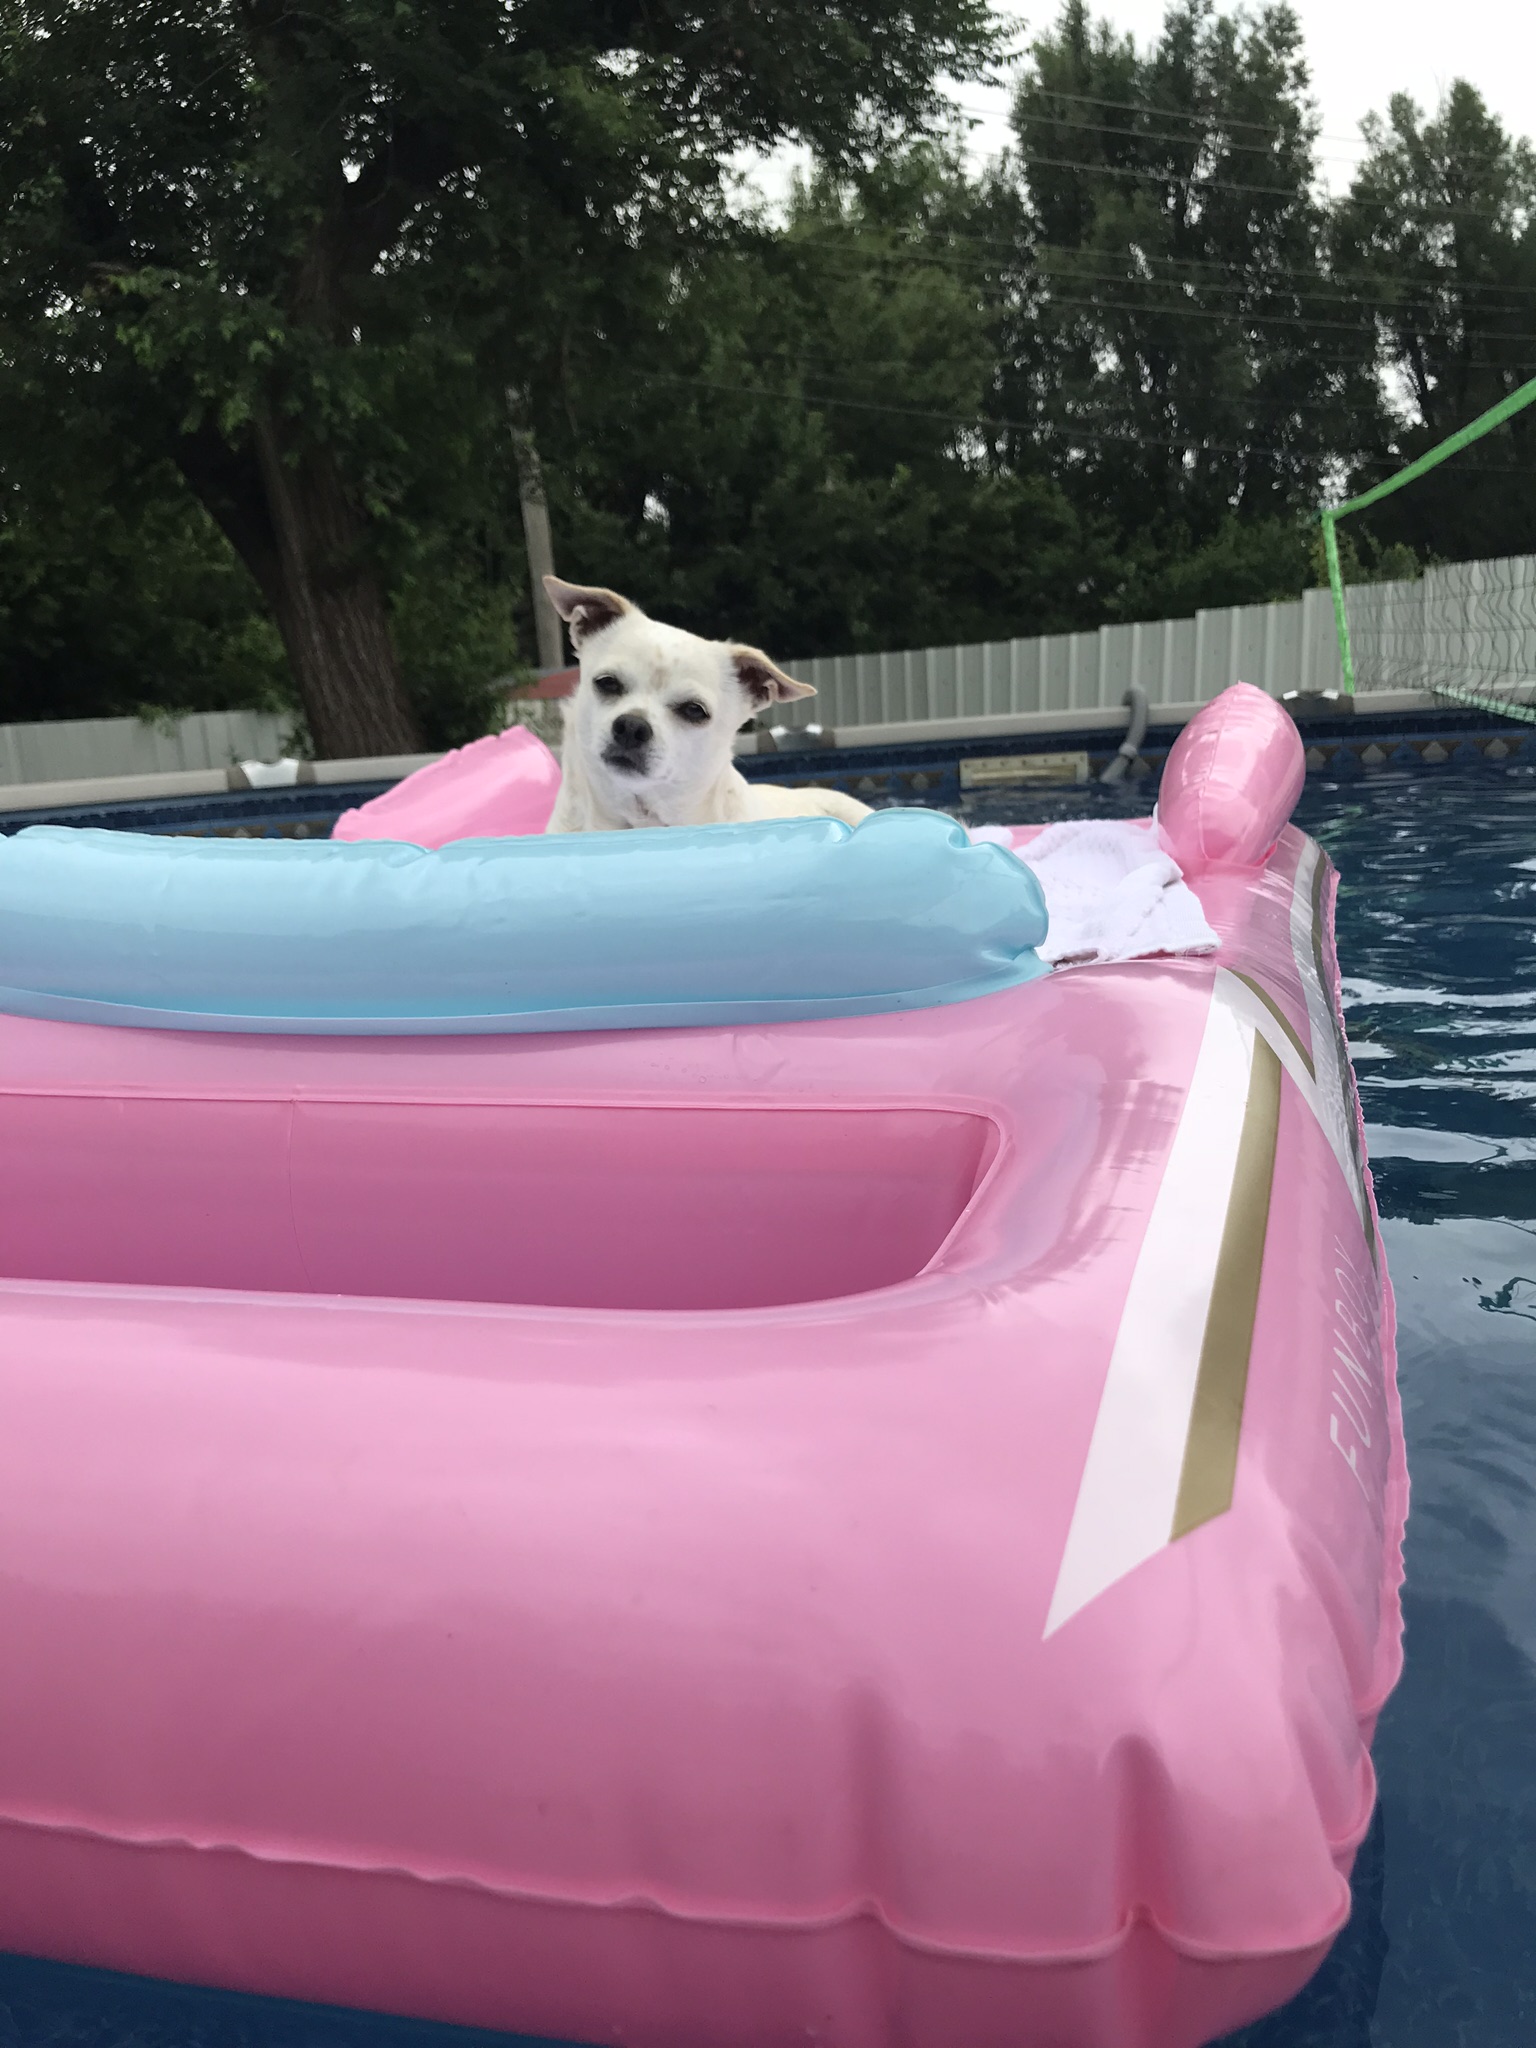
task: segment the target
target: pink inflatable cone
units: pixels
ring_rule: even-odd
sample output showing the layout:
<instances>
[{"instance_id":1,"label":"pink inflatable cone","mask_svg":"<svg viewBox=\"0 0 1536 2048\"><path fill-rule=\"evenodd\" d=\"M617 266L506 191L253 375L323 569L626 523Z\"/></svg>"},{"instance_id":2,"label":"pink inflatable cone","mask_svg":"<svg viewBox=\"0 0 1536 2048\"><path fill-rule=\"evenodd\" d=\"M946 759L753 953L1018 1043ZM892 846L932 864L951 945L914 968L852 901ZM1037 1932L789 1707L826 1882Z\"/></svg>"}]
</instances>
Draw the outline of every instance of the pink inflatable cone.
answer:
<instances>
[{"instance_id":1,"label":"pink inflatable cone","mask_svg":"<svg viewBox=\"0 0 1536 2048\"><path fill-rule=\"evenodd\" d=\"M379 796L342 814L332 829L333 840L391 839L433 849L458 839L542 833L551 814L560 783L560 765L550 749L528 728L515 726L455 750L410 775Z\"/></svg>"}]
</instances>

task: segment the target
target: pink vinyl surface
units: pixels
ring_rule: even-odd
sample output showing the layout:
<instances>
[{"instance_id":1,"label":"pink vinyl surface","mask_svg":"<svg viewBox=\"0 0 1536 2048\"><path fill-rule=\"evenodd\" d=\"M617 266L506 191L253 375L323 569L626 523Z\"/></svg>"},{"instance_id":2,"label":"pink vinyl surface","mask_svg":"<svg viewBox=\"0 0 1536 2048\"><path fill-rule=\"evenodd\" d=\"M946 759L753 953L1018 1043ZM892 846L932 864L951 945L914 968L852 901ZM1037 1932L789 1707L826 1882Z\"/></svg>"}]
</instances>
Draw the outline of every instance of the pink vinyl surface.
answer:
<instances>
[{"instance_id":1,"label":"pink vinyl surface","mask_svg":"<svg viewBox=\"0 0 1536 2048\"><path fill-rule=\"evenodd\" d=\"M392 839L434 848L459 838L542 833L552 813L561 775L557 758L531 730L517 725L457 749L413 773L382 794L340 815L330 836L337 840Z\"/></svg>"},{"instance_id":2,"label":"pink vinyl surface","mask_svg":"<svg viewBox=\"0 0 1536 2048\"><path fill-rule=\"evenodd\" d=\"M17 1169L0 1188L0 1274L34 1278L622 1309L747 1308L856 1293L909 1279L922 1270L963 1212L996 1145L996 1126L977 1114L921 1108L781 1108L384 1100L48 1097L0 1093L0 1145ZM771 1203L772 1229L743 1226Z\"/></svg>"},{"instance_id":3,"label":"pink vinyl surface","mask_svg":"<svg viewBox=\"0 0 1536 2048\"><path fill-rule=\"evenodd\" d=\"M1313 845L1281 827L1266 865L1191 876L1223 943L1217 958L1081 969L931 1012L775 1026L478 1039L260 1040L0 1018L0 1326L0 1948L593 2043L757 2048L797 2041L946 2048L1190 2048L1282 2001L1315 1967L1348 1911L1347 1873L1373 1807L1369 1736L1400 1665L1400 1537L1407 1502L1387 1287L1338 1031L1328 868ZM1195 1454L1208 1305L1196 1277L1230 1235L1220 1160L1236 1155L1263 1043L1283 1068L1229 1505L1177 1534L1165 1512Z\"/></svg>"},{"instance_id":4,"label":"pink vinyl surface","mask_svg":"<svg viewBox=\"0 0 1536 2048\"><path fill-rule=\"evenodd\" d=\"M1271 698L1251 685L1239 683L1226 690L1182 730L1169 755L1159 787L1158 820L1163 843L1188 874L1223 866L1252 867L1264 862L1301 794L1305 777L1304 747L1293 721Z\"/></svg>"}]
</instances>

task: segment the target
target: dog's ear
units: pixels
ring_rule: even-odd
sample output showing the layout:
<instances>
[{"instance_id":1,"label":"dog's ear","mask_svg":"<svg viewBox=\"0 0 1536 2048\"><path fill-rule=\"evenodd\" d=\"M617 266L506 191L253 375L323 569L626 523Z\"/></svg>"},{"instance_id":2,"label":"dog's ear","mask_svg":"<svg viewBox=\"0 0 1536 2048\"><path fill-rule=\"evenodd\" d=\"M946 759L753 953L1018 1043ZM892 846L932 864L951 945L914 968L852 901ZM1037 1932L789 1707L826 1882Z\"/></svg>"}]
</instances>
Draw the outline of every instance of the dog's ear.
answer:
<instances>
[{"instance_id":1,"label":"dog's ear","mask_svg":"<svg viewBox=\"0 0 1536 2048\"><path fill-rule=\"evenodd\" d=\"M773 702L794 700L816 694L815 687L790 677L759 650L732 644L729 652L738 680L756 706L761 707Z\"/></svg>"},{"instance_id":2,"label":"dog's ear","mask_svg":"<svg viewBox=\"0 0 1536 2048\"><path fill-rule=\"evenodd\" d=\"M569 627L572 644L578 651L585 640L634 610L633 605L622 596L606 588L571 585L552 575L545 575L542 580L554 608Z\"/></svg>"}]
</instances>

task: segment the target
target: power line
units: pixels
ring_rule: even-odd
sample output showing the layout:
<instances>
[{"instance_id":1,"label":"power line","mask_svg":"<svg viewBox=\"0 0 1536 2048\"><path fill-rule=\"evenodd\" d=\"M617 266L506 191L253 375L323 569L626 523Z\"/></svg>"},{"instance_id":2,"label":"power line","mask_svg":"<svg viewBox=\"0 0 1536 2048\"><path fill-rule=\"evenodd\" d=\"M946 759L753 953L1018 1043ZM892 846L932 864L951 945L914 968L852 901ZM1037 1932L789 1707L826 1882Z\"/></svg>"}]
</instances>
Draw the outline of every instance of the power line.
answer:
<instances>
[{"instance_id":1,"label":"power line","mask_svg":"<svg viewBox=\"0 0 1536 2048\"><path fill-rule=\"evenodd\" d=\"M1153 436L1129 430L1084 428L1074 423L1043 420L1029 421L972 413L955 413L840 395L807 392L797 395L763 386L728 385L715 380L664 373L632 370L630 374L645 382L666 384L783 405L793 401L802 412L826 406L901 417L986 432L1020 432L1033 438L1054 437L1075 445L1129 445L1244 457L1261 455L1287 461L1339 462L1394 471L1401 466L1401 454L1380 455L1364 449L1311 449L1250 442L1237 443L1202 440L1192 435ZM1477 465L1475 474L1531 476L1529 464Z\"/></svg>"},{"instance_id":2,"label":"power line","mask_svg":"<svg viewBox=\"0 0 1536 2048\"><path fill-rule=\"evenodd\" d=\"M1236 409L1253 412L1272 412L1287 419L1314 419L1330 423L1349 410L1341 396L1327 402L1305 398L1268 398L1262 390L1254 389L1242 394ZM775 367L792 376L803 376L823 383L837 375L839 364L831 359L802 352L795 356L781 353L757 359L749 368L753 372ZM866 373L915 371L920 374L919 366L897 359L860 361L859 368ZM770 386L717 388L758 389L768 393ZM944 414L944 418L962 418L961 414ZM868 390L878 387L865 385L853 388ZM824 394L817 394L818 403Z\"/></svg>"},{"instance_id":3,"label":"power line","mask_svg":"<svg viewBox=\"0 0 1536 2048\"><path fill-rule=\"evenodd\" d=\"M1257 287L1272 279L1284 282L1300 296L1320 298L1332 304L1346 306L1358 303L1357 297L1337 287L1354 284L1368 287L1375 294L1379 294L1384 284L1402 284L1404 280L1365 273L1314 273L1291 266L1279 266L1251 283ZM1536 286L1505 285L1458 279L1448 273L1436 278L1408 281L1422 284L1426 290L1454 291L1457 295L1495 293L1513 298L1536 299ZM1168 268L1214 272L1231 281L1231 289L1241 289L1251 281L1215 259L1162 256L1146 259ZM1073 250L1060 245L1038 244L1038 253L1074 259L1098 257L1102 252ZM1137 279L1114 269L1105 260L1097 273L1112 281L1123 276L1127 282L1157 283L1157 278ZM1202 290L1220 288L1216 280L1207 286L1197 278L1189 280Z\"/></svg>"},{"instance_id":4,"label":"power line","mask_svg":"<svg viewBox=\"0 0 1536 2048\"><path fill-rule=\"evenodd\" d=\"M1224 152L1240 152L1272 160L1275 144L1292 143L1304 148L1311 163L1342 163L1360 166L1362 157L1340 157L1314 150L1305 132L1270 131L1274 143L1243 143L1224 133L1225 127L1245 125L1225 123L1218 117L1188 135L1160 134L1133 127L1110 127L1103 122L1071 120L1032 111L1028 117L1051 129L1098 135L1119 142L1199 148L1218 140ZM1142 109L1143 119L1162 119L1166 116L1153 109Z\"/></svg>"},{"instance_id":5,"label":"power line","mask_svg":"<svg viewBox=\"0 0 1536 2048\"><path fill-rule=\"evenodd\" d=\"M1086 176L1138 178L1151 183L1178 184L1198 184L1203 192L1305 199L1315 205L1322 203L1311 192L1299 192L1292 188L1202 177L1200 171L1179 172L1144 166L1117 166L1079 159L1054 157L1027 151L1021 153L1021 163L1026 175L1035 167L1075 170ZM1434 211L1436 221L1465 220L1494 224L1500 217L1484 209L1437 206ZM1090 126L1090 133L1107 132ZM1114 135L1125 131L1107 131Z\"/></svg>"},{"instance_id":6,"label":"power line","mask_svg":"<svg viewBox=\"0 0 1536 2048\"><path fill-rule=\"evenodd\" d=\"M770 364L803 371L812 376L823 377L848 367L848 356L806 346L755 349L748 360L754 369ZM950 365L944 357L925 362L910 354L896 357L858 357L854 365L859 371L873 373L892 372L918 378L943 373ZM1302 397L1268 400L1260 386L1251 387L1242 397L1253 404L1278 403L1285 412L1311 412L1332 417L1346 401L1342 391L1325 400ZM1305 365L1344 369L1355 368L1368 375L1371 367L1351 355L1334 357L1308 356ZM1006 360L992 360L989 375L1019 369L1019 364Z\"/></svg>"},{"instance_id":7,"label":"power line","mask_svg":"<svg viewBox=\"0 0 1536 2048\"><path fill-rule=\"evenodd\" d=\"M1047 304L1097 311L1115 311L1136 314L1148 319L1187 318L1256 328L1279 326L1299 328L1309 332L1361 333L1365 325L1390 316L1378 309L1362 309L1362 323L1322 320L1315 317L1249 309L1205 308L1183 305L1144 305L1099 297L1075 299L1056 294ZM1536 333L1500 333L1496 338L1511 343L1536 344Z\"/></svg>"},{"instance_id":8,"label":"power line","mask_svg":"<svg viewBox=\"0 0 1536 2048\"><path fill-rule=\"evenodd\" d=\"M1241 456L1264 455L1286 460L1352 461L1379 467L1396 467L1398 458L1376 456L1365 450L1314 451L1250 443L1244 444L1203 441L1189 435L1160 437L1127 431L1080 428L1069 422L1025 421L974 414L958 414L831 394L803 393L800 400L802 411L829 405L987 432L1020 432L1032 437L1053 436L1077 445L1122 444ZM763 387L737 386L667 373L631 371L640 380L780 403L788 401L790 394Z\"/></svg>"},{"instance_id":9,"label":"power line","mask_svg":"<svg viewBox=\"0 0 1536 2048\"><path fill-rule=\"evenodd\" d=\"M1301 361L1305 366L1333 372L1355 370L1364 375L1374 375L1374 364L1353 353L1339 354L1311 351L1303 359L1292 356L1283 359L1288 365ZM860 359L860 367L877 371L884 370L922 374L927 367L910 356L881 359ZM848 361L845 355L832 356L813 350L805 350L793 357L780 353L767 359L784 361L826 362L836 367ZM1460 363L1458 367L1491 371L1509 370L1510 366L1474 358ZM1004 361L993 366L1007 370L1017 368L1018 364ZM1310 401L1295 400L1294 405L1301 406ZM1333 411L1330 405L1319 409Z\"/></svg>"},{"instance_id":10,"label":"power line","mask_svg":"<svg viewBox=\"0 0 1536 2048\"><path fill-rule=\"evenodd\" d=\"M1046 242L1023 242L1005 237L978 235L951 229L908 226L892 228L843 222L808 227L804 222L793 224L782 246L793 247L796 241L824 235L829 239L840 234L851 239L864 233L899 236L903 249L925 239L1003 251L1027 257L1058 256L1078 262L1086 258L1112 259L1112 252L1078 248ZM1368 272L1313 273L1290 265L1275 265L1265 275L1283 280L1313 279L1324 292L1335 285L1360 284L1378 292L1385 280ZM1516 298L1536 298L1536 285L1498 284L1458 279L1446 272L1439 280L1443 288L1460 293L1497 293ZM1171 268L1216 271L1230 277L1232 269L1217 259L1160 254L1146 259Z\"/></svg>"},{"instance_id":11,"label":"power line","mask_svg":"<svg viewBox=\"0 0 1536 2048\"><path fill-rule=\"evenodd\" d=\"M1079 298L1053 291L1046 298L1047 307L1068 307L1096 312L1121 311L1153 318L1178 318L1244 324L1254 327L1285 326L1312 332L1338 332L1362 335L1378 321L1390 321L1400 309L1362 304L1359 322L1321 319L1315 316L1266 311L1253 308L1211 308L1171 303L1141 304L1096 296ZM830 266L848 275L875 275L878 266L888 270L902 260L899 252L850 251L858 260L850 263L840 250ZM986 267L972 257L925 254L922 261L962 279L974 279L985 274ZM1536 332L1483 330L1483 338L1511 344L1536 344ZM1138 281L1124 277L1115 281L1129 285ZM1482 364L1490 369L1507 366Z\"/></svg>"},{"instance_id":12,"label":"power line","mask_svg":"<svg viewBox=\"0 0 1536 2048\"><path fill-rule=\"evenodd\" d=\"M836 248L834 238L828 235L823 243L812 245L829 247L840 258L851 256L871 267L897 265L915 256L918 261L964 276L986 276L999 266L989 265L984 259L967 255L962 249L915 249L910 246L891 248L871 248L854 237L847 238L844 248ZM1387 318L1408 312L1411 308L1392 306L1322 290L1307 290L1297 286L1290 286L1298 298L1316 297L1334 310L1342 310L1357 306L1365 319ZM1097 273L1106 283L1128 287L1140 285L1149 288L1175 286L1185 281L1176 278L1140 277L1106 266ZM1262 280L1251 281L1238 277L1226 282L1215 280L1207 283L1197 279L1186 280L1190 287L1204 292L1225 291L1236 293L1246 290L1276 290L1285 288L1268 285ZM1093 276L1072 278L1062 271L1039 269L1031 272L1031 280L1047 285L1053 276L1066 277L1067 282L1092 283ZM1529 309L1512 307L1486 309L1485 318L1504 312L1512 313ZM1530 340L1531 336L1519 333L1499 336L1511 340ZM1301 324L1337 325L1306 316ZM1370 280L1377 290L1393 281L1389 279ZM1296 319L1301 317L1281 314L1257 316ZM1203 267L1218 270L1222 267L1211 261ZM1452 280L1445 280L1445 289L1454 289ZM1536 289L1520 288L1524 292L1529 290L1536 297ZM1066 255L1074 256L1079 252L1061 251ZM1344 323L1353 331L1355 323Z\"/></svg>"},{"instance_id":13,"label":"power line","mask_svg":"<svg viewBox=\"0 0 1536 2048\"><path fill-rule=\"evenodd\" d=\"M1307 416L1331 421L1341 409L1341 398L1328 404L1310 399L1277 399L1269 401L1277 412L1288 418ZM816 379L826 379L827 371L817 368L812 360L787 356L775 356L769 359L785 371L803 371ZM702 379L679 379L685 383L697 383L702 387L748 395L755 392L770 398L777 394L767 385L723 385ZM1027 432L1055 432L1068 429L1041 422L1030 424L1016 420L1005 420L1000 423L1009 428L1021 428ZM931 418L935 420L969 420L972 414L949 414L945 412L929 412L920 408L894 408L910 412L917 418ZM1266 410L1266 395L1260 391L1248 391L1243 395L1253 410ZM883 369L909 369L910 365L890 359L884 366L879 362L866 362L859 366L868 371ZM810 393L806 403L843 403L837 393ZM1525 465L1517 465L1508 471L1496 471L1512 475L1529 475ZM1330 458L1336 451L1311 451L1315 457ZM1366 451L1353 451L1357 459L1366 459ZM1181 446L1195 436L1182 436L1178 442ZM660 373L636 373L653 377ZM1396 457L1380 457L1380 461L1388 461ZM1292 449L1291 454L1305 452Z\"/></svg>"},{"instance_id":14,"label":"power line","mask_svg":"<svg viewBox=\"0 0 1536 2048\"><path fill-rule=\"evenodd\" d=\"M1055 168L1076 171L1088 177L1132 178L1151 183L1198 186L1202 193L1218 193L1248 196L1269 196L1318 205L1310 194L1299 193L1294 188L1258 185L1244 182L1201 178L1200 172L1180 173L1137 167L1121 167L1065 158L1055 158L1031 153L1025 160L1026 172L1036 167ZM1436 206L1435 219L1439 222L1462 219L1490 224L1496 223L1498 216L1484 210Z\"/></svg>"},{"instance_id":15,"label":"power line","mask_svg":"<svg viewBox=\"0 0 1536 2048\"><path fill-rule=\"evenodd\" d=\"M1031 91L1060 102L1121 112L1140 113L1155 112L1159 118L1176 119L1192 124L1208 120L1208 116L1171 109L1150 109L1145 102L1118 100L1066 91L1047 86L1037 78L1026 78L1009 88L1015 100L1024 92ZM1284 136L1288 131L1273 124L1234 119L1227 120L1227 126L1271 137ZM954 104L971 111L992 111L955 94ZM1353 143L1359 140L1319 130L1318 139Z\"/></svg>"},{"instance_id":16,"label":"power line","mask_svg":"<svg viewBox=\"0 0 1536 2048\"><path fill-rule=\"evenodd\" d=\"M1221 310L1257 320L1292 320L1326 329L1346 324L1352 331L1359 322L1404 321L1422 326L1453 320L1496 338L1515 340L1529 338L1497 325L1503 318L1532 317L1532 304L1478 305L1459 309L1429 302L1440 295L1425 291L1405 300L1311 290L1299 285L1236 277L1227 282L1216 278L1140 277L1123 269L1073 270L1064 266L1036 272L1039 283L1053 302L1065 302L1057 287L1064 285L1091 292L1097 288L1198 293L1203 302L1225 298L1236 303ZM1265 310L1264 301L1278 301L1304 306L1314 304L1320 311L1294 314ZM1357 314L1359 321L1331 322L1321 316L1326 312Z\"/></svg>"},{"instance_id":17,"label":"power line","mask_svg":"<svg viewBox=\"0 0 1536 2048\"><path fill-rule=\"evenodd\" d=\"M1322 320L1315 316L1263 311L1251 308L1210 308L1178 303L1140 303L1098 296L1078 297L1057 291L1047 291L1045 298L1046 309L1067 308L1098 312L1128 312L1148 318L1178 318L1262 326L1289 326L1317 332L1340 332L1365 335L1373 329L1380 310L1362 307L1359 322ZM977 267L930 257L927 261L960 277L975 276ZM874 274L874 265L843 265L846 275ZM1514 341L1536 341L1536 335L1513 334L1499 338ZM1117 281L1129 285L1136 281L1124 278Z\"/></svg>"}]
</instances>

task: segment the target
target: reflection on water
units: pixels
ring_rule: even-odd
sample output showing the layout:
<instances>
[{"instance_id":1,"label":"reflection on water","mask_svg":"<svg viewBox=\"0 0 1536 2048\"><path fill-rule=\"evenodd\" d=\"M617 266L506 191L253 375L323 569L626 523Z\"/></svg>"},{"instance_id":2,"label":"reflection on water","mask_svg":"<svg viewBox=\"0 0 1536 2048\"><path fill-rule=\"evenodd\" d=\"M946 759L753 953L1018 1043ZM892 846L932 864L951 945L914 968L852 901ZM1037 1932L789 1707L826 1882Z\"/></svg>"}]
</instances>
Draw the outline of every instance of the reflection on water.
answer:
<instances>
[{"instance_id":1,"label":"reflection on water","mask_svg":"<svg viewBox=\"0 0 1536 2048\"><path fill-rule=\"evenodd\" d=\"M1453 779L1393 780L1333 801L1309 792L1304 816L1345 871L1339 931L1350 1033L1367 1056L1356 1061L1400 1316L1400 1369L1413 1489L1408 1542L1407 1667L1377 1737L1387 1848L1383 1918L1390 1945L1374 2022L1374 2048L1526 2048L1536 2041L1536 860L1536 779L1476 771Z\"/></svg>"},{"instance_id":2,"label":"reflection on water","mask_svg":"<svg viewBox=\"0 0 1536 2048\"><path fill-rule=\"evenodd\" d=\"M1339 928L1349 1025L1399 1309L1401 1378L1414 1492L1408 1540L1408 1665L1377 1736L1382 1804L1356 1865L1354 1916L1316 1979L1288 2008L1232 2038L1237 2048L1536 2048L1536 776L1486 768L1308 786L1298 820L1325 844L1343 873ZM141 1985L68 1969L0 1959L0 2048L459 2048L476 2038L445 2029ZM1149 788L1113 793L1062 791L989 804L975 822L1145 811Z\"/></svg>"}]
</instances>

